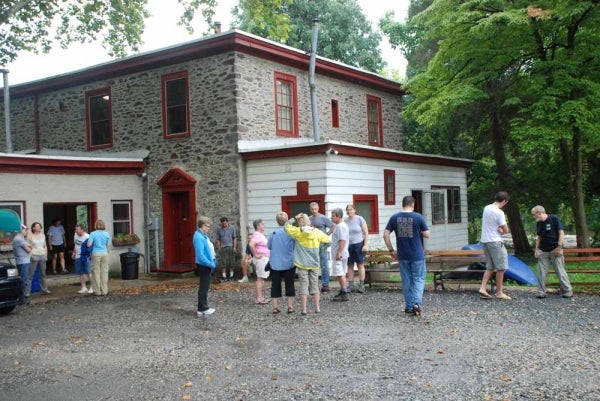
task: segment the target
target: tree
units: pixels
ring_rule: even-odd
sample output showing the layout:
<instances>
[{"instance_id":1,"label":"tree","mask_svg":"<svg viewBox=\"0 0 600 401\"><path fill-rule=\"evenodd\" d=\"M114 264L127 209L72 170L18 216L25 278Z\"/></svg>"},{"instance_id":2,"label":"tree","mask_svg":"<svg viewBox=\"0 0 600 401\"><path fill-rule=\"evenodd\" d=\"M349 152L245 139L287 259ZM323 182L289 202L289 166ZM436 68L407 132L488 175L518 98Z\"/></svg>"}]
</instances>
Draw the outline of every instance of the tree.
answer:
<instances>
[{"instance_id":1,"label":"tree","mask_svg":"<svg viewBox=\"0 0 600 401\"><path fill-rule=\"evenodd\" d=\"M600 105L598 30L600 26L599 1L546 1L543 9L532 9L527 1L506 2L481 0L460 1L438 0L408 22L412 26L421 28L418 35L437 46L437 51L424 70L418 71L408 84L408 90L415 95L415 101L407 106L404 113L427 128L446 127L456 114L463 120L465 113L471 116L467 121L478 121L478 125L458 124L463 133L486 132L496 166L498 182L502 189L508 190L516 201L508 204L507 208L517 254L529 250L519 213L518 202L526 190L521 181L526 178L514 171L517 161L528 163L558 161L556 166L545 169L546 183L555 189L553 196L563 199L572 206L579 245L589 245L584 207L585 201L583 172L584 148L597 153L600 142L598 137L600 117L596 111ZM537 160L531 157L549 154L560 156ZM479 146L485 149L488 145L480 141ZM559 191L563 184L567 191ZM417 36L405 35L412 40ZM536 152L541 148L549 152Z\"/></svg>"},{"instance_id":2,"label":"tree","mask_svg":"<svg viewBox=\"0 0 600 401\"><path fill-rule=\"evenodd\" d=\"M59 45L64 48L74 42L88 43L94 41L99 37L111 56L121 57L132 51L137 51L142 42L141 37L144 30L144 21L149 15L146 9L147 0L72 0L50 1L14 0L3 0L0 5L0 65L14 61L20 51L47 52L54 46ZM192 22L196 13L199 8L205 20L211 27L216 0L178 0L184 9L179 23L193 33Z\"/></svg>"},{"instance_id":3,"label":"tree","mask_svg":"<svg viewBox=\"0 0 600 401\"><path fill-rule=\"evenodd\" d=\"M372 30L372 26L362 12L356 0L323 0L319 1L305 0L270 0L266 2L255 0L240 0L240 6L234 9L236 17L235 24L241 29L272 40L279 41L285 44L308 52L311 48L312 28L312 19L318 17L320 21L317 53L322 56L343 62L347 64L375 72L379 71L385 67L379 47L381 36ZM256 2L265 4L263 8L253 7Z\"/></svg>"}]
</instances>

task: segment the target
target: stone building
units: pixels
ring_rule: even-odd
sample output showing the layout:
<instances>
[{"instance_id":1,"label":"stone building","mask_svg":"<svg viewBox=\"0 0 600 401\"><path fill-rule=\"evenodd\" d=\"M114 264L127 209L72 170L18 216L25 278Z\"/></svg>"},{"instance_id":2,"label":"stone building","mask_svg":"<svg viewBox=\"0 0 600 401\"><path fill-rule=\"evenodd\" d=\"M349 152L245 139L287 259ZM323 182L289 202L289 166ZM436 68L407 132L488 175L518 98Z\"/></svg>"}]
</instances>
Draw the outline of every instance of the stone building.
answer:
<instances>
[{"instance_id":1,"label":"stone building","mask_svg":"<svg viewBox=\"0 0 600 401\"><path fill-rule=\"evenodd\" d=\"M425 188L425 193L448 193L449 205L428 194L421 206L432 211L430 218L439 220L442 206L454 215L459 241L466 241L466 172L470 161L402 152L401 98L404 92L398 82L317 56L316 67L318 138L313 128L309 82L309 56L302 51L235 30L183 44L114 61L70 73L11 87L11 139L14 152L32 158L37 166L46 154L70 159L68 172L60 162L43 171L58 180L62 177L91 174L81 168L99 158L115 163L134 156L143 161L143 172L128 170L134 179L118 193L96 202L95 193L101 185L120 187L126 184L112 174L80 191L41 194L43 202L27 202L28 187L35 186L39 168L29 170L25 162L22 194L0 195L0 205L20 204L28 220L49 220L48 205L61 205L64 221L77 221L75 205L86 205L89 224L94 216L108 221L114 235L136 232L141 240L137 250L145 255L148 269L185 271L194 267L191 240L198 214L210 216L215 224L224 215L240 230L239 240L244 242L251 220L260 214L264 220L272 220L276 211L290 206L281 200L299 181L319 190L319 201L327 213L335 206L351 202L361 186L360 178L344 192L337 181L335 194L329 192L327 180L332 168L355 172L374 164L395 173L382 178L377 192L386 215L397 209L397 201L384 200L384 179L395 188ZM248 170L258 161L278 160L260 174L259 182L278 182L284 175L287 184L268 193L273 208L264 211L252 201ZM403 185L402 168L407 161L420 170L418 184ZM301 155L309 155L319 166L314 175L295 172L303 163ZM0 171L0 186L15 181L14 171ZM0 154L0 166L10 164L11 155ZM0 147L6 146L3 126ZM337 152L337 163L327 164ZM111 266L115 267L119 259L112 258ZM346 178L358 177L356 172Z\"/></svg>"}]
</instances>

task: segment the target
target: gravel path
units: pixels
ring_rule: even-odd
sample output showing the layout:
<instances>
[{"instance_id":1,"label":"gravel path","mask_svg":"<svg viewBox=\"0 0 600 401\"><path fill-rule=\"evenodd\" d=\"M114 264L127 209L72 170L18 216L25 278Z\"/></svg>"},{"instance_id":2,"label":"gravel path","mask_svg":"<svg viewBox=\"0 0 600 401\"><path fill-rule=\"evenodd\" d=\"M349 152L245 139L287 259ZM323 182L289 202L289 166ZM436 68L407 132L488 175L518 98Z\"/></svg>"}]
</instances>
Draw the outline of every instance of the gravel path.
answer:
<instances>
[{"instance_id":1,"label":"gravel path","mask_svg":"<svg viewBox=\"0 0 600 401\"><path fill-rule=\"evenodd\" d=\"M0 319L0 399L9 400L267 400L600 400L600 296L580 293L570 300L552 296L540 301L528 290L508 289L514 301L480 300L475 291L425 292L423 316L417 318L403 314L402 294L397 290L372 290L363 295L354 295L348 303L334 303L324 299L321 314L271 314L271 306L252 305L252 285L213 287L208 300L218 310L214 315L195 318L196 291L192 288L127 295L113 294L106 298L84 297L28 306Z\"/></svg>"}]
</instances>

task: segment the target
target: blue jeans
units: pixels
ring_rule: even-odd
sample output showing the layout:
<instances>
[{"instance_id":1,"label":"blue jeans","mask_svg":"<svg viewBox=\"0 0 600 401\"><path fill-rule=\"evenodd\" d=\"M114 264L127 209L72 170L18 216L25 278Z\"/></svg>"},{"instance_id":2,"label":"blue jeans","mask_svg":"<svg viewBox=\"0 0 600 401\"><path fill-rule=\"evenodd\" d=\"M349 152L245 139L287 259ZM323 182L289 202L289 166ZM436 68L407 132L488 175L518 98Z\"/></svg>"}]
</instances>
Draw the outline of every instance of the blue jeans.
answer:
<instances>
[{"instance_id":1,"label":"blue jeans","mask_svg":"<svg viewBox=\"0 0 600 401\"><path fill-rule=\"evenodd\" d=\"M426 273L425 260L413 261L400 260L399 263L402 282L403 292L405 300L405 309L412 309L415 304L421 306L422 304L422 297L424 289Z\"/></svg>"},{"instance_id":2,"label":"blue jeans","mask_svg":"<svg viewBox=\"0 0 600 401\"><path fill-rule=\"evenodd\" d=\"M321 271L322 285L325 286L329 286L330 278L329 270L329 266L327 254L327 249L329 248L324 248L319 250L319 259Z\"/></svg>"},{"instance_id":3,"label":"blue jeans","mask_svg":"<svg viewBox=\"0 0 600 401\"><path fill-rule=\"evenodd\" d=\"M28 274L29 268L31 263L27 263L23 264L17 264L17 267L18 271L23 283L22 288L23 292L23 296L27 296L28 292L26 289L29 284L29 279Z\"/></svg>"}]
</instances>

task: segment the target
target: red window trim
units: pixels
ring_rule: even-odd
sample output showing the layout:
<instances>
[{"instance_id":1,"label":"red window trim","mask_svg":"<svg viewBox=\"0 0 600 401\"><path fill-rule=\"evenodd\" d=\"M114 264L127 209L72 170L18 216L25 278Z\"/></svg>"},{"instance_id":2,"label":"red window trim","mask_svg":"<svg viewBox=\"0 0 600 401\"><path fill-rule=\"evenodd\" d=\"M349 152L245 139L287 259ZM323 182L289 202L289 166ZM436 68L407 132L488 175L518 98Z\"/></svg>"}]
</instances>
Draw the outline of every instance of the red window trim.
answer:
<instances>
[{"instance_id":1,"label":"red window trim","mask_svg":"<svg viewBox=\"0 0 600 401\"><path fill-rule=\"evenodd\" d=\"M325 194L309 194L309 181L298 181L296 184L296 195L281 196L281 201L282 211L286 212L290 218L295 216L290 216L290 209L291 211L290 203L303 202L309 203L314 201L318 203L321 213L325 214Z\"/></svg>"},{"instance_id":2,"label":"red window trim","mask_svg":"<svg viewBox=\"0 0 600 401\"><path fill-rule=\"evenodd\" d=\"M111 87L107 87L98 89L85 92L86 112L86 122L87 150L96 150L100 149L111 148L113 145L114 138L113 137L113 127L112 104L112 100ZM109 134L110 138L109 143L105 144L92 146L91 133L92 129L91 125L90 110L90 98L100 96L109 96L109 112L108 110L109 118Z\"/></svg>"},{"instance_id":3,"label":"red window trim","mask_svg":"<svg viewBox=\"0 0 600 401\"><path fill-rule=\"evenodd\" d=\"M381 98L370 95L367 95L367 133L368 145L372 146L383 147L383 130L382 105ZM371 136L369 130L370 126L369 121L369 105L370 101L376 103L378 107L378 132L377 134L378 138L378 142L371 141Z\"/></svg>"},{"instance_id":4,"label":"red window trim","mask_svg":"<svg viewBox=\"0 0 600 401\"><path fill-rule=\"evenodd\" d=\"M190 102L189 89L189 80L187 71L182 71L180 72L172 73L161 76L161 89L162 111L162 118L163 138L167 139L185 137L191 136ZM177 79L185 79L186 105L186 131L181 133L169 134L167 132L167 112L166 89L166 83Z\"/></svg>"},{"instance_id":5,"label":"red window trim","mask_svg":"<svg viewBox=\"0 0 600 401\"><path fill-rule=\"evenodd\" d=\"M378 195L360 194L353 194L353 203L356 207L356 202L369 202L372 204L370 217L371 227L368 226L369 234L379 234L379 227L378 214L379 216L378 207Z\"/></svg>"},{"instance_id":6,"label":"red window trim","mask_svg":"<svg viewBox=\"0 0 600 401\"><path fill-rule=\"evenodd\" d=\"M299 137L298 122L298 111L297 88L297 79L295 76L275 71L274 76L275 121L276 135L291 137ZM279 115L278 110L277 83L278 81L282 81L291 84L292 88L291 92L292 98L292 114L293 118L292 131L279 129L278 126Z\"/></svg>"},{"instance_id":7,"label":"red window trim","mask_svg":"<svg viewBox=\"0 0 600 401\"><path fill-rule=\"evenodd\" d=\"M395 170L385 169L384 170L384 205L395 205L396 201L396 196L395 177L396 173ZM392 177L391 185L392 185L391 191L392 193L391 198L388 198L388 177Z\"/></svg>"},{"instance_id":8,"label":"red window trim","mask_svg":"<svg viewBox=\"0 0 600 401\"><path fill-rule=\"evenodd\" d=\"M338 100L334 99L331 100L332 120L332 127L335 128L339 128L339 104Z\"/></svg>"}]
</instances>

